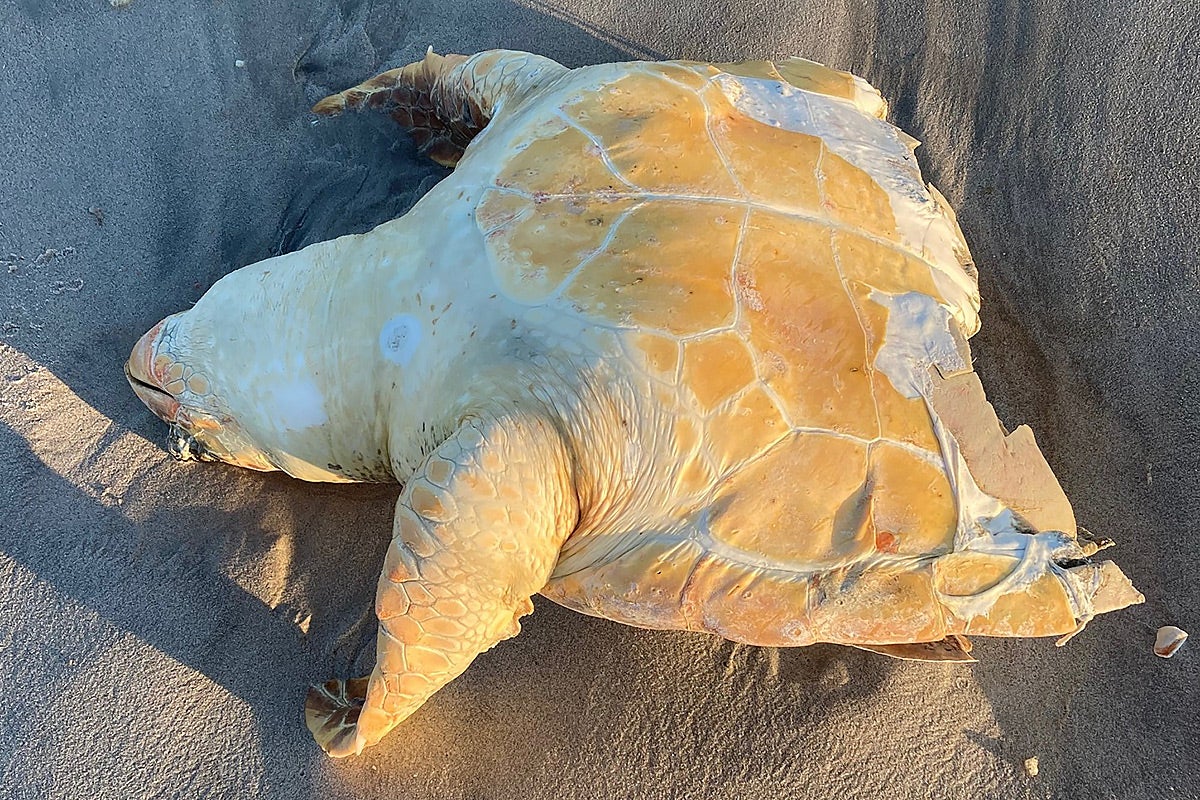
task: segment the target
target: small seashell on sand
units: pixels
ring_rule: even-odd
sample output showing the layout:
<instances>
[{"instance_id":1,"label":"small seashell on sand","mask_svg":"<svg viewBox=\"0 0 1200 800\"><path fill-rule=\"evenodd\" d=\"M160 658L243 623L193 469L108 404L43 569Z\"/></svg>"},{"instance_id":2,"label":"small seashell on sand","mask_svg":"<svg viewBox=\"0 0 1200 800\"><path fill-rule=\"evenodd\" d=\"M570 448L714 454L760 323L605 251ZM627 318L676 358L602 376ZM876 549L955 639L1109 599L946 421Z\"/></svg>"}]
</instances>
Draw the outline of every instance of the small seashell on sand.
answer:
<instances>
[{"instance_id":1,"label":"small seashell on sand","mask_svg":"<svg viewBox=\"0 0 1200 800\"><path fill-rule=\"evenodd\" d=\"M1034 756L1024 760L1024 767L1028 776L1033 777L1037 777L1039 770L1039 761L1038 757Z\"/></svg>"},{"instance_id":2,"label":"small seashell on sand","mask_svg":"<svg viewBox=\"0 0 1200 800\"><path fill-rule=\"evenodd\" d=\"M1158 629L1154 649L1156 655L1163 658L1170 658L1182 647L1189 634L1176 626L1165 626Z\"/></svg>"}]
</instances>

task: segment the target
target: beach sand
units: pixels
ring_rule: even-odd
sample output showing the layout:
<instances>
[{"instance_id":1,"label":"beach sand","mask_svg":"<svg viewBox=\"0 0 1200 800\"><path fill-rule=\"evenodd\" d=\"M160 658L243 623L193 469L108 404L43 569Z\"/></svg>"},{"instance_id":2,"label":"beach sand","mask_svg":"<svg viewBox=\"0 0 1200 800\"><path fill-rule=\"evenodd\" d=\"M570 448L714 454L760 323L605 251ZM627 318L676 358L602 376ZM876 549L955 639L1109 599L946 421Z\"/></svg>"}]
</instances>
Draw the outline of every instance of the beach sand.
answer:
<instances>
[{"instance_id":1,"label":"beach sand","mask_svg":"<svg viewBox=\"0 0 1200 800\"><path fill-rule=\"evenodd\" d=\"M812 0L667 3L644 0L410 0L403 3L198 1L17 0L0 6L0 588L0 796L12 798L1048 798L1200 798L1200 650L1187 646L1169 661L1151 653L1157 626L1200 630L1200 431L1194 398L1200 390L1200 194L1200 10L1180 0L1113 3ZM504 47L537 51L571 66L632 58L735 59L799 54L868 77L892 104L892 119L921 141L921 167L955 206L981 273L983 330L973 341L977 370L1006 425L1030 424L1086 528L1119 542L1111 553L1147 597L1147 604L1100 618L1061 650L1050 641L977 640L978 665L911 664L832 645L786 651L740 646L698 634L641 631L572 613L540 598L520 637L501 644L362 758L331 761L312 743L301 712L308 683L367 671L373 656L372 596L397 487L307 485L282 477L168 459L164 429L129 391L120 368L136 338L157 320L194 302L218 277L251 261L378 224L403 212L440 177L385 118L314 119L307 108L322 95L418 57L429 44L444 53Z\"/></svg>"}]
</instances>

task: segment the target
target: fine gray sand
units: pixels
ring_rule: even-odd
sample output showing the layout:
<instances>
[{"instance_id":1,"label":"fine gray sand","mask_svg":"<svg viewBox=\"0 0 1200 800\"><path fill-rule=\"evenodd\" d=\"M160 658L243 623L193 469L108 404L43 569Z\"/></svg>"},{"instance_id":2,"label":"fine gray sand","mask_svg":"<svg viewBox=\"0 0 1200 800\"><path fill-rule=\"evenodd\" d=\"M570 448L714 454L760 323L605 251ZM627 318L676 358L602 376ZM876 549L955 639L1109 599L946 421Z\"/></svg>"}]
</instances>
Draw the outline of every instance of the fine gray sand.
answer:
<instances>
[{"instance_id":1,"label":"fine gray sand","mask_svg":"<svg viewBox=\"0 0 1200 800\"><path fill-rule=\"evenodd\" d=\"M1191 643L1169 662L1151 654L1155 628L1170 623L1200 633L1200 427L1195 414L1200 386L1200 194L1200 10L1185 0L1086 3L1049 0L817 0L668 3L661 0L460 0L253 2L246 0L18 0L0 5L0 662L0 796L7 798L1150 798L1200 798L1200 645ZM983 329L973 342L977 369L1004 422L1031 425L1085 527L1119 542L1112 554L1148 598L1145 605L1102 617L1062 650L1049 641L977 640L977 666L915 665L832 645L787 651L738 646L703 635L639 631L539 602L520 637L499 645L363 758L334 762L317 750L302 722L308 683L367 671L373 655L371 600L397 488L307 485L285 478L168 459L164 429L129 391L120 367L137 336L236 267L319 240L368 229L403 212L445 172L421 161L386 118L314 119L306 109L322 95L418 57L429 44L444 53L500 47L534 50L571 65L635 58L687 57L713 61L798 54L859 73L881 88L899 125L923 141L921 166L953 203L982 273Z\"/></svg>"}]
</instances>

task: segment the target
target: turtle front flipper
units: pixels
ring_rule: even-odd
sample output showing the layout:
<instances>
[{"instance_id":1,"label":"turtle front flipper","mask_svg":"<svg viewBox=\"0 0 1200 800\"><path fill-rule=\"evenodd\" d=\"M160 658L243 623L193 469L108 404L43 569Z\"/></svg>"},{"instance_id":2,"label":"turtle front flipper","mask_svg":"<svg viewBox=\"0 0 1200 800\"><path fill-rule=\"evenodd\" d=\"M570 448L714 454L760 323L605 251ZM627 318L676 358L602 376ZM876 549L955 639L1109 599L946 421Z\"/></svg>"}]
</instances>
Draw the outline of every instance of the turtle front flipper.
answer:
<instances>
[{"instance_id":1,"label":"turtle front flipper","mask_svg":"<svg viewBox=\"0 0 1200 800\"><path fill-rule=\"evenodd\" d=\"M330 682L311 688L306 705L306 723L321 747L334 757L358 754L415 711L436 691L464 671L476 655L519 632L518 618L532 611L531 596L545 586L563 543L579 520L570 456L553 426L537 417L519 416L488 422L470 420L428 457L403 491L397 505L393 539L387 553L376 596L378 618L377 663L369 679Z\"/></svg>"},{"instance_id":2,"label":"turtle front flipper","mask_svg":"<svg viewBox=\"0 0 1200 800\"><path fill-rule=\"evenodd\" d=\"M500 111L536 87L567 71L565 67L545 57L518 51L490 50L471 56L434 54L431 47L423 60L383 73L360 84L320 100L312 109L316 114L335 115L347 109L373 108L387 112L408 131L421 152L440 164L450 167L456 165L468 144Z\"/></svg>"}]
</instances>

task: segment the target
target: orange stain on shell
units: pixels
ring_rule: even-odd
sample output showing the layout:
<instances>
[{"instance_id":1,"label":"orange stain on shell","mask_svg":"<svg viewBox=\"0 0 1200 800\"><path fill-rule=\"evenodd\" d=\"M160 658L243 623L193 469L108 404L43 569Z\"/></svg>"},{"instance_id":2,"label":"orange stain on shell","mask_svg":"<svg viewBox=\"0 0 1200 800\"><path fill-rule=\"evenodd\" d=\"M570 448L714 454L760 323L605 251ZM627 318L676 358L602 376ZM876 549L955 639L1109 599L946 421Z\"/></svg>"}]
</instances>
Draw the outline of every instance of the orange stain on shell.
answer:
<instances>
[{"instance_id":1,"label":"orange stain on shell","mask_svg":"<svg viewBox=\"0 0 1200 800\"><path fill-rule=\"evenodd\" d=\"M911 556L949 552L952 548L958 521L957 504L954 492L943 470L913 454L893 445L878 443L871 448L871 473L874 485L872 510L877 539L885 535L892 537L885 552Z\"/></svg>"}]
</instances>

